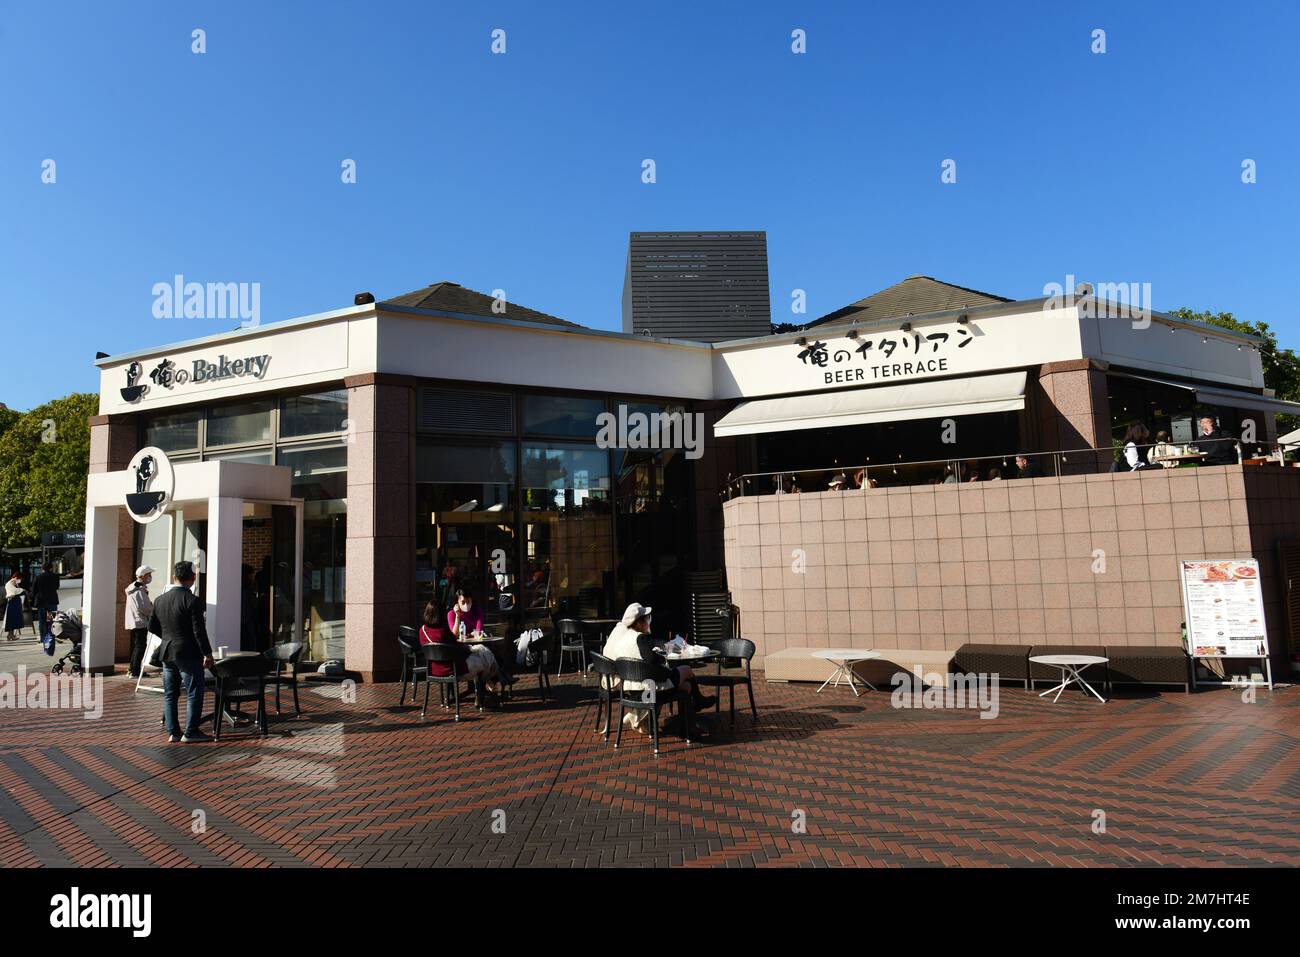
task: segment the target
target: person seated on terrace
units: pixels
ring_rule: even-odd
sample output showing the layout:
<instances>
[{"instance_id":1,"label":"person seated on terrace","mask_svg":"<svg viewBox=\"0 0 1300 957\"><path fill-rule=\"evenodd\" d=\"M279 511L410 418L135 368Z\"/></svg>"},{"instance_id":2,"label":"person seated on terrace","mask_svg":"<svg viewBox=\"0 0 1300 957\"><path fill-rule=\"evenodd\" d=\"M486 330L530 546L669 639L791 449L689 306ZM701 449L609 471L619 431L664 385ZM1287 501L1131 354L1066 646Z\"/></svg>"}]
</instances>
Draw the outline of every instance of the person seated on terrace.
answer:
<instances>
[{"instance_id":1,"label":"person seated on terrace","mask_svg":"<svg viewBox=\"0 0 1300 957\"><path fill-rule=\"evenodd\" d=\"M990 481L997 481L1002 479L1000 468L995 466L989 469L987 480Z\"/></svg>"},{"instance_id":2,"label":"person seated on terrace","mask_svg":"<svg viewBox=\"0 0 1300 957\"><path fill-rule=\"evenodd\" d=\"M1214 416L1205 415L1199 419L1197 432L1195 439L1197 449L1206 455L1199 463L1207 466L1216 465L1237 464L1237 453L1230 435L1216 428Z\"/></svg>"},{"instance_id":3,"label":"person seated on terrace","mask_svg":"<svg viewBox=\"0 0 1300 957\"><path fill-rule=\"evenodd\" d=\"M664 660L653 651L655 642L651 635L651 608L635 602L627 606L619 623L614 626L601 652L604 656L616 662L619 658L640 660L657 666L654 673L657 691L680 689L690 693L696 712L715 704L717 697L703 695L694 681L694 672L687 664L671 668L664 664ZM624 723L642 734L649 733L648 712L639 709L625 713ZM644 683L628 681L624 687L624 691L642 691Z\"/></svg>"},{"instance_id":4,"label":"person seated on terrace","mask_svg":"<svg viewBox=\"0 0 1300 957\"><path fill-rule=\"evenodd\" d=\"M866 488L879 488L879 481L873 477L869 478L865 467L856 472L854 476L854 486L860 489L864 487L864 483Z\"/></svg>"},{"instance_id":5,"label":"person seated on terrace","mask_svg":"<svg viewBox=\"0 0 1300 957\"><path fill-rule=\"evenodd\" d=\"M1179 463L1175 461L1169 461L1168 458L1178 454L1178 450L1169 440L1168 432L1161 430L1156 433L1156 441L1149 454L1149 460L1153 463L1157 463L1165 469L1177 468Z\"/></svg>"},{"instance_id":6,"label":"person seated on terrace","mask_svg":"<svg viewBox=\"0 0 1300 957\"><path fill-rule=\"evenodd\" d=\"M950 464L945 466L944 475L941 484L956 484L958 480L953 466Z\"/></svg>"},{"instance_id":7,"label":"person seated on terrace","mask_svg":"<svg viewBox=\"0 0 1300 957\"><path fill-rule=\"evenodd\" d=\"M457 634L447 628L440 604L436 600L426 603L418 636L422 645L443 644L456 644ZM496 657L482 644L470 645L470 652L467 658L456 665L457 677L468 676L477 683L488 680L497 673ZM448 677L452 674L451 665L429 662L430 674L435 677Z\"/></svg>"},{"instance_id":8,"label":"person seated on terrace","mask_svg":"<svg viewBox=\"0 0 1300 957\"><path fill-rule=\"evenodd\" d=\"M1135 471L1151 467L1148 459L1150 434L1148 429L1139 421L1129 426L1124 437L1123 454L1123 461L1129 471Z\"/></svg>"},{"instance_id":9,"label":"person seated on terrace","mask_svg":"<svg viewBox=\"0 0 1300 957\"><path fill-rule=\"evenodd\" d=\"M967 464L966 469L968 476L966 480L968 483L981 481L980 474L977 462L972 462Z\"/></svg>"},{"instance_id":10,"label":"person seated on terrace","mask_svg":"<svg viewBox=\"0 0 1300 957\"><path fill-rule=\"evenodd\" d=\"M1041 469L1024 454L1020 454L1015 458L1019 478L1034 478L1043 477Z\"/></svg>"},{"instance_id":11,"label":"person seated on terrace","mask_svg":"<svg viewBox=\"0 0 1300 957\"><path fill-rule=\"evenodd\" d=\"M847 476L842 472L838 472L833 475L828 484L828 490L844 490L847 486Z\"/></svg>"}]
</instances>

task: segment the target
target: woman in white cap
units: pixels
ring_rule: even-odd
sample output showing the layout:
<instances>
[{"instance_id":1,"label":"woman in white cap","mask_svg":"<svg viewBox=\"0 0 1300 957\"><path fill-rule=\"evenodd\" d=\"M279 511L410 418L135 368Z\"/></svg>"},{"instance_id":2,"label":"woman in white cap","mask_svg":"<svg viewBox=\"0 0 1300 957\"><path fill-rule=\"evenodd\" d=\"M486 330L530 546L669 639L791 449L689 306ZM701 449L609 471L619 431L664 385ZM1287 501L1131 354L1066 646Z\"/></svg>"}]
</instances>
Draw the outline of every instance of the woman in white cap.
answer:
<instances>
[{"instance_id":1,"label":"woman in white cap","mask_svg":"<svg viewBox=\"0 0 1300 957\"><path fill-rule=\"evenodd\" d=\"M134 679L140 676L148 634L148 627L153 606L148 591L154 569L147 564L139 567L135 573L135 578L126 590L125 626L130 633L131 639L130 661L128 675Z\"/></svg>"},{"instance_id":2,"label":"woman in white cap","mask_svg":"<svg viewBox=\"0 0 1300 957\"><path fill-rule=\"evenodd\" d=\"M637 603L631 603L626 609L621 620L613 629L604 646L602 654L613 661L622 658L636 659L659 666L656 675L658 691L681 689L691 694L695 711L699 711L712 705L716 697L702 695L693 679L693 670L684 664L672 669L663 664L663 659L653 651L654 641L650 634L652 609ZM637 710L625 714L624 723L641 733L647 733L647 711ZM627 681L624 686L626 691L639 691L643 689L643 682Z\"/></svg>"}]
</instances>

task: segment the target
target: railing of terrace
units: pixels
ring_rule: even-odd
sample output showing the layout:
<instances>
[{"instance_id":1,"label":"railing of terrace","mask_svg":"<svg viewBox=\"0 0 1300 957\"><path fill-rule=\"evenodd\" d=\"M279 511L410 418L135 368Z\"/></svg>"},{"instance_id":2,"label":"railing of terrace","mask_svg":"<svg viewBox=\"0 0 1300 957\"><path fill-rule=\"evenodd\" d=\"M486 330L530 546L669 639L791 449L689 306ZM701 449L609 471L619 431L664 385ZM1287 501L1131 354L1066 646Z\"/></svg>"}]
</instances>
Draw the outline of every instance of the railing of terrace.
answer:
<instances>
[{"instance_id":1,"label":"railing of terrace","mask_svg":"<svg viewBox=\"0 0 1300 957\"><path fill-rule=\"evenodd\" d=\"M772 472L750 473L728 479L720 494L724 501L734 497L834 490L853 491L884 487L929 484L950 484L1131 470L1124 448L1114 446L1045 452L1015 452L992 456L858 464ZM1189 445L1151 444L1135 447L1144 468L1178 468L1199 466L1209 458L1217 464L1300 466L1293 456L1298 447L1263 443L1242 443L1232 438L1199 441ZM1221 453L1216 457L1215 450L1229 448L1232 458Z\"/></svg>"}]
</instances>

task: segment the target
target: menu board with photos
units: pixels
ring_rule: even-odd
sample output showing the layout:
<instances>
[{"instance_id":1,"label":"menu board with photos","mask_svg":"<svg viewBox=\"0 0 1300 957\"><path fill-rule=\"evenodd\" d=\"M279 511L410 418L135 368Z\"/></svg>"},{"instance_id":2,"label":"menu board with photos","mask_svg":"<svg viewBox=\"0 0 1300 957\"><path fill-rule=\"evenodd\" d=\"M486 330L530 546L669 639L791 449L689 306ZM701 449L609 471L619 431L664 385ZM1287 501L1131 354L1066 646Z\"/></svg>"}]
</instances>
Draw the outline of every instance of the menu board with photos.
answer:
<instances>
[{"instance_id":1,"label":"menu board with photos","mask_svg":"<svg viewBox=\"0 0 1300 957\"><path fill-rule=\"evenodd\" d=\"M1239 560L1180 560L1180 571L1185 606L1189 653L1195 658L1234 657L1258 658L1268 656L1268 648L1258 562L1253 559Z\"/></svg>"}]
</instances>

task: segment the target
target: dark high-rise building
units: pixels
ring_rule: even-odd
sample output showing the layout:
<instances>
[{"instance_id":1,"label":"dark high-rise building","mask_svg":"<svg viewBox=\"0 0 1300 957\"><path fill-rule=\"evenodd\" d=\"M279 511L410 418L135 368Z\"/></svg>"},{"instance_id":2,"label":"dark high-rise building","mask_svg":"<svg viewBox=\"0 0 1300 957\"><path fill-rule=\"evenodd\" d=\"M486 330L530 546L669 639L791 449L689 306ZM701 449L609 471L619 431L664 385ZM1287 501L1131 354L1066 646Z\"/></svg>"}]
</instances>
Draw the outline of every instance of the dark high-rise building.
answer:
<instances>
[{"instance_id":1,"label":"dark high-rise building","mask_svg":"<svg viewBox=\"0 0 1300 957\"><path fill-rule=\"evenodd\" d=\"M624 332L709 342L768 335L771 328L765 231L631 232L622 304Z\"/></svg>"}]
</instances>

